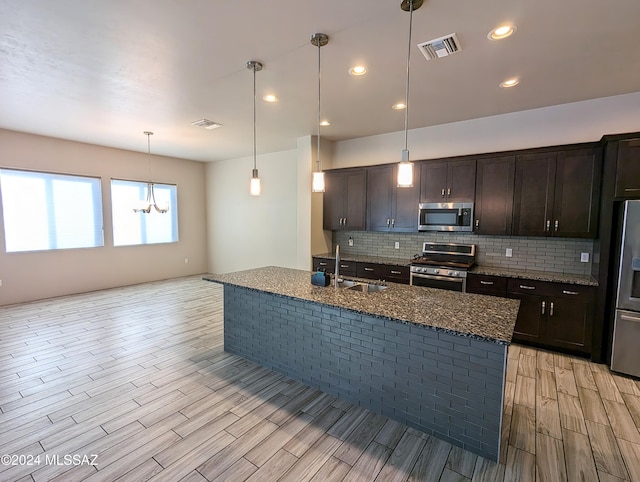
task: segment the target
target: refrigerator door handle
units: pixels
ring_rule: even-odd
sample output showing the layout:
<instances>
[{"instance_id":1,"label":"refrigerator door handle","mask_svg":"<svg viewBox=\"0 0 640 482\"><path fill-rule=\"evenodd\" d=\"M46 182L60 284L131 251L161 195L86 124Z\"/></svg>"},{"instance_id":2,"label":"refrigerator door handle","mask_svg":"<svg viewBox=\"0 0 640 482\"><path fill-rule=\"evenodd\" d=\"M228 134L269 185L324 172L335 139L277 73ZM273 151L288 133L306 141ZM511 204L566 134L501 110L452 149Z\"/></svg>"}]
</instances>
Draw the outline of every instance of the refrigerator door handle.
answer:
<instances>
[{"instance_id":1,"label":"refrigerator door handle","mask_svg":"<svg viewBox=\"0 0 640 482\"><path fill-rule=\"evenodd\" d=\"M637 317L631 316L627 314L620 314L620 318L623 320L628 321L640 323L640 317Z\"/></svg>"}]
</instances>

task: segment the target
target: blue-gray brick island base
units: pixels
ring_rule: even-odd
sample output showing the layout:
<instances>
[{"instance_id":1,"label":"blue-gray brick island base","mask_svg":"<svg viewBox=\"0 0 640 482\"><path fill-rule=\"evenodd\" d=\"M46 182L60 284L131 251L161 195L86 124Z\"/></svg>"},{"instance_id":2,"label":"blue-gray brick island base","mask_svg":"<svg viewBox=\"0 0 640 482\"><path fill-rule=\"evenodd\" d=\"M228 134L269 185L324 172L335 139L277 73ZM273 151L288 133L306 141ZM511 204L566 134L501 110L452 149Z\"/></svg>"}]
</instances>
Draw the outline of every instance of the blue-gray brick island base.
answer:
<instances>
[{"instance_id":1,"label":"blue-gray brick island base","mask_svg":"<svg viewBox=\"0 0 640 482\"><path fill-rule=\"evenodd\" d=\"M224 350L239 355L315 388L381 414L494 461L499 459L502 407L508 342L502 332L512 331L518 308L517 302L500 306L488 306L510 300L389 284L388 290L376 293L358 293L310 285L310 273L280 268L264 268L226 275L204 276L206 280L224 283ZM456 310L450 299L438 301L438 297L460 296L462 311L475 304L482 313L497 310L503 313L495 321L499 335L493 339L480 329L473 330L483 334L456 331L410 318L420 311L428 321L430 311L442 310L449 304L449 316L456 317ZM403 318L387 317L378 303L416 304L417 312ZM372 313L362 308L370 304Z\"/></svg>"}]
</instances>

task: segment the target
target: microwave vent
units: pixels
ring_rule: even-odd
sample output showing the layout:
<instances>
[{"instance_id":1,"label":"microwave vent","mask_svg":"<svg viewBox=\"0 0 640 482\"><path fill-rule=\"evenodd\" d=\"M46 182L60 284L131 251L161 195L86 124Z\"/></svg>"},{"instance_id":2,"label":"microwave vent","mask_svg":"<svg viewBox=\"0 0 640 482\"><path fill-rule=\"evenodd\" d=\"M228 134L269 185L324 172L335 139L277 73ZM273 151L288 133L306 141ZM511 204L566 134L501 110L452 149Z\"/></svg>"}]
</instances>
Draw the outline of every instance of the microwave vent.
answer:
<instances>
[{"instance_id":1,"label":"microwave vent","mask_svg":"<svg viewBox=\"0 0 640 482\"><path fill-rule=\"evenodd\" d=\"M418 47L427 60L439 59L461 51L462 48L458 39L455 33L449 35L425 42L418 44Z\"/></svg>"}]
</instances>

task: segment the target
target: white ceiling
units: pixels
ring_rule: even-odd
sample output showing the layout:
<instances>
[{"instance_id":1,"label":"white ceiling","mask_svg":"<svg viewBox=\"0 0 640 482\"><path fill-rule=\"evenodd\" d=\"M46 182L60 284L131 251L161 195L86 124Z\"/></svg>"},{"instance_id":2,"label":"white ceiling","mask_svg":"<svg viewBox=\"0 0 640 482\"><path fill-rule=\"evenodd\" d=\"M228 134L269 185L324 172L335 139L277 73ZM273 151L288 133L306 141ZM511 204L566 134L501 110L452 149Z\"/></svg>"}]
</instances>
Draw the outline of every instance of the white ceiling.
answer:
<instances>
[{"instance_id":1,"label":"white ceiling","mask_svg":"<svg viewBox=\"0 0 640 482\"><path fill-rule=\"evenodd\" d=\"M245 68L248 59L264 62L264 70L256 74L258 97L271 91L280 97L278 104L257 103L258 154L295 148L297 138L317 133L317 49L308 40L316 31L330 35L329 44L322 48L322 113L332 124L322 129L322 137L341 140L403 130L404 112L391 110L391 105L404 99L409 14L400 10L400 0L55 0L0 0L0 124L3 128L146 152L145 130L152 130L151 153L209 162L246 156L252 153L253 73ZM415 128L553 105L640 91L640 2L636 0L428 0L414 13L409 128ZM464 51L441 60L427 62L415 44L456 32ZM487 40L488 31L507 20L517 25L516 35L499 42ZM224 128L208 131L189 124L204 117L223 124ZM348 75L348 68L357 62L367 65L368 75L356 78ZM497 84L511 75L521 78L520 86L501 90Z\"/></svg>"}]
</instances>

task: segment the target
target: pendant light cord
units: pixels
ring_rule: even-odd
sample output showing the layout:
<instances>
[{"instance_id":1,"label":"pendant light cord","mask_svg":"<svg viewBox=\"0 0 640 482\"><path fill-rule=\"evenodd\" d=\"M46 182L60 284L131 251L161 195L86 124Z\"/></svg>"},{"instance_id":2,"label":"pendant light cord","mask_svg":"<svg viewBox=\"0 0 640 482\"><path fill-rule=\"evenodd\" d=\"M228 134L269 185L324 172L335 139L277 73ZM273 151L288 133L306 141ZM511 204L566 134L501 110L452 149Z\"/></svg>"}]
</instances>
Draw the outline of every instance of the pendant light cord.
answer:
<instances>
[{"instance_id":1,"label":"pendant light cord","mask_svg":"<svg viewBox=\"0 0 640 482\"><path fill-rule=\"evenodd\" d=\"M317 157L316 161L317 167L317 172L320 172L320 133L321 111L321 52L321 42L318 42L318 108L317 131Z\"/></svg>"},{"instance_id":2,"label":"pendant light cord","mask_svg":"<svg viewBox=\"0 0 640 482\"><path fill-rule=\"evenodd\" d=\"M253 167L254 171L257 169L256 164L256 155L257 157L256 150L256 113L256 70L254 66L253 71L253 162Z\"/></svg>"},{"instance_id":3,"label":"pendant light cord","mask_svg":"<svg viewBox=\"0 0 640 482\"><path fill-rule=\"evenodd\" d=\"M405 121L404 125L405 133L405 139L404 146L405 152L408 148L408 126L409 104L408 100L409 94L410 63L411 51L412 27L413 4L413 0L409 0L410 6L409 10L410 14L409 37L408 43L407 64L406 86L405 97Z\"/></svg>"}]
</instances>

